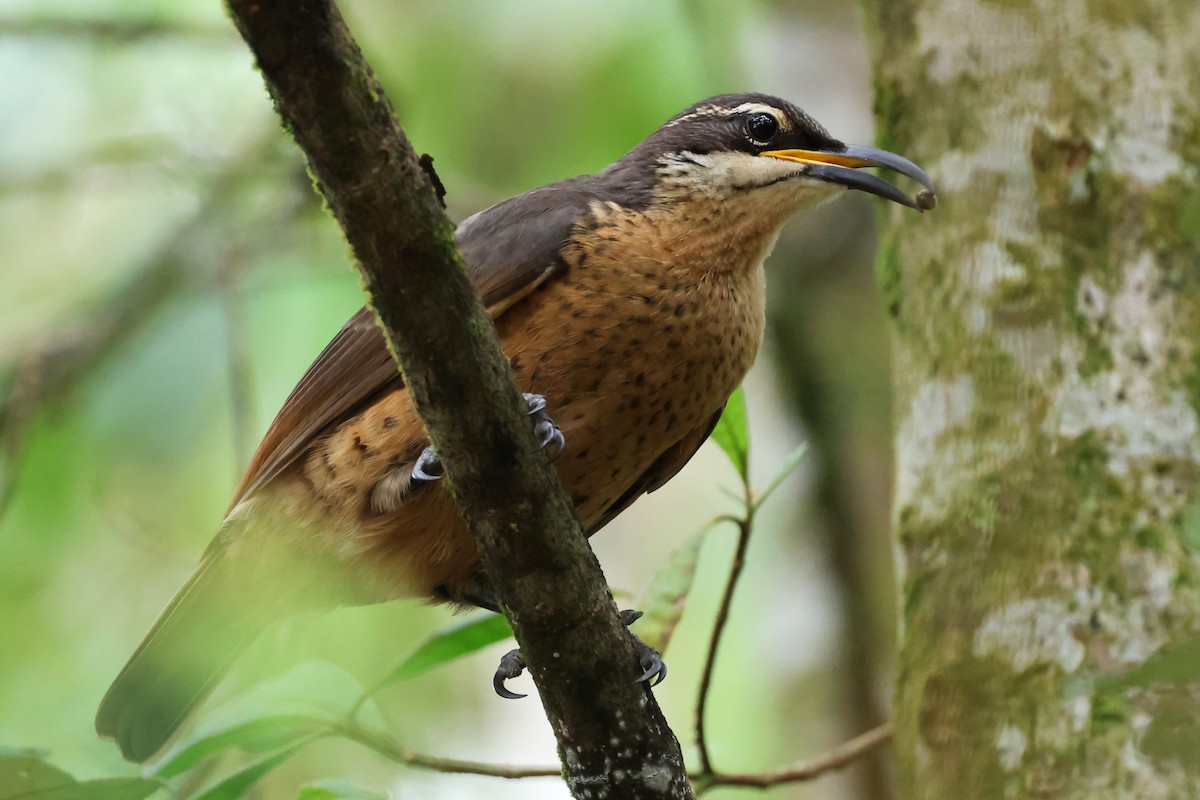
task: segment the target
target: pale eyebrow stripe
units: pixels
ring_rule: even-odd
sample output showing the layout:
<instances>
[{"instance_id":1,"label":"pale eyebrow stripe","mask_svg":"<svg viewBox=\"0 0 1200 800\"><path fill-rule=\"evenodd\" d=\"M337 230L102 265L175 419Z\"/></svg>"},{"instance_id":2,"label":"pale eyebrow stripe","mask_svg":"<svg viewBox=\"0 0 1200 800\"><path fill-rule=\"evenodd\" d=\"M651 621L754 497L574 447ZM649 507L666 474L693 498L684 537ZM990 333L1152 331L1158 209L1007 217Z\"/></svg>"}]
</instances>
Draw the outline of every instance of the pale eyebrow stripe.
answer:
<instances>
[{"instance_id":1,"label":"pale eyebrow stripe","mask_svg":"<svg viewBox=\"0 0 1200 800\"><path fill-rule=\"evenodd\" d=\"M664 127L670 127L685 121L701 117L723 115L731 116L742 113L746 113L754 111L767 113L774 117L783 129L789 131L793 129L792 121L778 109L765 104L750 102L732 108L713 105L702 106L691 113L668 122Z\"/></svg>"}]
</instances>

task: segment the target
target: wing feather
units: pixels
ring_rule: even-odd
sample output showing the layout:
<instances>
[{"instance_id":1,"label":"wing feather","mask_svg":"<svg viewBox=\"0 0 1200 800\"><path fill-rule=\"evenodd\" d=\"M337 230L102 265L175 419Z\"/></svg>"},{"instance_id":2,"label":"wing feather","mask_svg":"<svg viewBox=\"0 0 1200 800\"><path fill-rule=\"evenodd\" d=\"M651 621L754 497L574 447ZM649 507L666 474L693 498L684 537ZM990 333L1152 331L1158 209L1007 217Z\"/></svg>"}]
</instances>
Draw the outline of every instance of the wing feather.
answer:
<instances>
[{"instance_id":1,"label":"wing feather","mask_svg":"<svg viewBox=\"0 0 1200 800\"><path fill-rule=\"evenodd\" d=\"M283 405L252 458L234 494L231 509L280 474L312 445L317 437L349 417L381 393L403 388L403 381L372 311L365 306L352 316L312 364ZM455 234L472 281L494 320L560 271L561 251L575 227L583 222L596 195L580 188L577 178L531 191L485 210L463 221Z\"/></svg>"}]
</instances>

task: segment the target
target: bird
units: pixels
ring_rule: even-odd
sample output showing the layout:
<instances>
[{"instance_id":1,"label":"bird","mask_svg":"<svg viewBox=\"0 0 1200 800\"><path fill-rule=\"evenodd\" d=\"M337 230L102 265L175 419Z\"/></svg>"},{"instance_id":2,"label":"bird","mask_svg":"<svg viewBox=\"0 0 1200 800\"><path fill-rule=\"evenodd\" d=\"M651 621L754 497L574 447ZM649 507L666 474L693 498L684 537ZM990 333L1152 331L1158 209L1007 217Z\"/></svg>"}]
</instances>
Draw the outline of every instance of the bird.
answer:
<instances>
[{"instance_id":1,"label":"bird","mask_svg":"<svg viewBox=\"0 0 1200 800\"><path fill-rule=\"evenodd\" d=\"M909 160L887 151L843 143L793 103L767 94L737 93L712 97L686 107L605 169L527 191L468 217L456 228L456 239L469 275L488 312L540 435L585 532L591 536L641 496L664 485L689 461L712 431L728 399L752 365L765 333L764 263L788 218L852 188L922 212L936 205L936 188L927 174ZM372 311L365 306L350 318L300 379L249 462L214 540L105 694L95 719L98 734L115 739L125 759L141 763L160 753L241 653L270 623L295 613L414 597L461 607L498 608L473 541L441 477L441 467ZM884 167L914 180L924 188L914 197L861 167Z\"/></svg>"}]
</instances>

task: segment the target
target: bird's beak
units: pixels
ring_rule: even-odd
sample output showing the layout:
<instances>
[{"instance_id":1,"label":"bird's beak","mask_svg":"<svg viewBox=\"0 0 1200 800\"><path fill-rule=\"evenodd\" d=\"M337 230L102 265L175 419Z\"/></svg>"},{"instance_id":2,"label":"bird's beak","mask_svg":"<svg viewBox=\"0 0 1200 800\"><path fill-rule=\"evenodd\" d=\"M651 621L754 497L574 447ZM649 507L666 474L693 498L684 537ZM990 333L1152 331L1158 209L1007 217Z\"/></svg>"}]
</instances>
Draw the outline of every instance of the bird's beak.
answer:
<instances>
[{"instance_id":1,"label":"bird's beak","mask_svg":"<svg viewBox=\"0 0 1200 800\"><path fill-rule=\"evenodd\" d=\"M761 155L808 165L806 174L818 179L840 184L877 195L922 212L936 207L936 188L928 175L911 161L890 152L865 146L846 145L840 151L807 150L796 149L765 151ZM925 187L915 198L910 197L897 187L873 175L854 171L866 167L886 167L911 178Z\"/></svg>"}]
</instances>

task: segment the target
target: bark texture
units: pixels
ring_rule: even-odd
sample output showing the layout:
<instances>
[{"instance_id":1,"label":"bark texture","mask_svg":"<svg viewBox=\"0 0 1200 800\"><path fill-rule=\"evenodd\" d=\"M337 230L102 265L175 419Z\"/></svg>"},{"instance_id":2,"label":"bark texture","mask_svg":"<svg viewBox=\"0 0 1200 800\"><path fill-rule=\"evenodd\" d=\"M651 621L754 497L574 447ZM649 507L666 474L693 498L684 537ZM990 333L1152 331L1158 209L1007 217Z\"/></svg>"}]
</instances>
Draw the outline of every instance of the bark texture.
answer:
<instances>
[{"instance_id":1,"label":"bark texture","mask_svg":"<svg viewBox=\"0 0 1200 800\"><path fill-rule=\"evenodd\" d=\"M865 0L872 31L882 144L923 164L941 185L940 207L926 216L896 214L878 276L896 329L897 481L894 510L903 624L895 718L901 787L905 798L1128 798L1139 800L1200 797L1200 184L1196 175L1200 156L1200 16L1193 0Z\"/></svg>"},{"instance_id":2,"label":"bark texture","mask_svg":"<svg viewBox=\"0 0 1200 800\"><path fill-rule=\"evenodd\" d=\"M397 123L390 104L331 0L229 0L228 5L242 35L252 50L280 114L309 159L310 168L353 249L373 305L448 474L457 501L477 543L489 576L503 601L559 743L566 780L576 798L686 798L692 796L679 748L647 685L632 682L641 671L602 574L554 472L537 442L494 331L460 264L451 223L443 213L430 180Z\"/></svg>"}]
</instances>

